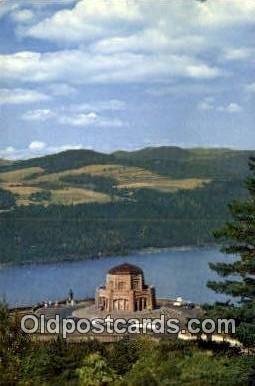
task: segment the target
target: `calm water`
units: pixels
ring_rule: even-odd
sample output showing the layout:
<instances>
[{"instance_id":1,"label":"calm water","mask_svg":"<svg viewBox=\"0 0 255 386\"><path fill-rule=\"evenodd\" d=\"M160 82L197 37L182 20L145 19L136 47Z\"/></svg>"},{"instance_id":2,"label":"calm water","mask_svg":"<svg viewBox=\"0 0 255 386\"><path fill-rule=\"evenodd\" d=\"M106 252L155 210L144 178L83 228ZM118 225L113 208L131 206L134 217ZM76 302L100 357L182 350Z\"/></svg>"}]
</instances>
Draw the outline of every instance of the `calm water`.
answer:
<instances>
[{"instance_id":1,"label":"calm water","mask_svg":"<svg viewBox=\"0 0 255 386\"><path fill-rule=\"evenodd\" d=\"M231 258L220 253L216 248L211 249L190 249L161 251L150 253L138 253L123 257L112 257L95 260L89 260L71 263L69 262L45 265L33 265L4 267L0 268L0 297L6 299L11 306L20 305L31 305L43 300L52 300L65 298L70 287L73 289L76 298L92 297L97 286L103 284L106 273L110 267L125 262L129 262L138 265L144 270L146 282L155 285L158 296L174 298L180 296L188 300L200 303L224 299L223 297L206 288L206 281L217 278L217 275L209 269L208 263L225 260L231 260Z\"/></svg>"}]
</instances>

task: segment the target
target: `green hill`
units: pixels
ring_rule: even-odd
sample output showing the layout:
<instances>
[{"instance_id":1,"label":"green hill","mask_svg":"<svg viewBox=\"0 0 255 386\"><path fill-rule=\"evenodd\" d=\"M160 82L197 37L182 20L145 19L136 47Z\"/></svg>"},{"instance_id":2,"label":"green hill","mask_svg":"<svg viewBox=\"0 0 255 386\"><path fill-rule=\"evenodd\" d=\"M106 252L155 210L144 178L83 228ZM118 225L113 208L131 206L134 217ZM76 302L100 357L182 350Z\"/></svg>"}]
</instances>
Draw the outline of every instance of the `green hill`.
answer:
<instances>
[{"instance_id":1,"label":"green hill","mask_svg":"<svg viewBox=\"0 0 255 386\"><path fill-rule=\"evenodd\" d=\"M49 172L61 171L63 170L72 169L87 165L102 163L107 163L112 161L113 156L97 152L90 150L81 149L79 150L69 150L61 152L57 154L48 155L27 160L11 162L13 163L5 165L0 165L0 171L8 171L26 168L29 167L40 167L44 169Z\"/></svg>"},{"instance_id":2,"label":"green hill","mask_svg":"<svg viewBox=\"0 0 255 386\"><path fill-rule=\"evenodd\" d=\"M229 216L227 206L229 202L247 196L242 182L248 174L248 160L255 152L224 149L182 149L174 147L148 148L132 152L119 151L109 155L88 150L73 150L37 158L0 164L0 262L11 261L21 262L30 261L50 261L126 253L130 250L151 247L167 247L181 245L202 245L214 242L212 232L226 221Z\"/></svg>"},{"instance_id":3,"label":"green hill","mask_svg":"<svg viewBox=\"0 0 255 386\"><path fill-rule=\"evenodd\" d=\"M194 177L226 179L234 177L240 178L247 173L248 167L248 160L251 155L254 155L254 151L239 151L227 149L204 149L200 148L194 149L182 149L174 147L160 147L158 148L148 148L132 152L115 152L114 156L119 160L126 164L130 164L147 168L156 172L176 178L192 178Z\"/></svg>"}]
</instances>

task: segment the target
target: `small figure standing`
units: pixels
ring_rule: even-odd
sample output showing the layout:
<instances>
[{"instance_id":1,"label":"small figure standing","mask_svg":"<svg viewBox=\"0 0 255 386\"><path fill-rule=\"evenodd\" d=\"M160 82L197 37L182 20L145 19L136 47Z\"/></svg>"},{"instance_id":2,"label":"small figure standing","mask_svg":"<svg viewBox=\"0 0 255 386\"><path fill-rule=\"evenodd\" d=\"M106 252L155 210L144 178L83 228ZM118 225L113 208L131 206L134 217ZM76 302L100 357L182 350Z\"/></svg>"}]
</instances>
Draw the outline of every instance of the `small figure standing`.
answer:
<instances>
[{"instance_id":1,"label":"small figure standing","mask_svg":"<svg viewBox=\"0 0 255 386\"><path fill-rule=\"evenodd\" d=\"M73 302L74 295L72 289L70 289L68 293L68 302L72 304Z\"/></svg>"}]
</instances>

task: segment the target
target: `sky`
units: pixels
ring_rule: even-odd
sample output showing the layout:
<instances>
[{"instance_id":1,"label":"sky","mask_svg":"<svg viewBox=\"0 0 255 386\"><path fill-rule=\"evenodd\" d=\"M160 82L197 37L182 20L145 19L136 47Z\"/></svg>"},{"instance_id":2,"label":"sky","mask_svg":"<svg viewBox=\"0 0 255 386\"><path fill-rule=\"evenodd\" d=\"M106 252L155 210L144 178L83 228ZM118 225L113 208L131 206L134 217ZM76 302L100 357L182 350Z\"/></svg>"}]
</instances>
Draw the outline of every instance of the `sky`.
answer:
<instances>
[{"instance_id":1,"label":"sky","mask_svg":"<svg viewBox=\"0 0 255 386\"><path fill-rule=\"evenodd\" d=\"M36 0L0 0L0 157L11 159L27 158L69 149L87 148L108 153L119 149L130 150L151 146L214 147L229 147L239 149L255 149L255 38L255 0Z\"/></svg>"}]
</instances>

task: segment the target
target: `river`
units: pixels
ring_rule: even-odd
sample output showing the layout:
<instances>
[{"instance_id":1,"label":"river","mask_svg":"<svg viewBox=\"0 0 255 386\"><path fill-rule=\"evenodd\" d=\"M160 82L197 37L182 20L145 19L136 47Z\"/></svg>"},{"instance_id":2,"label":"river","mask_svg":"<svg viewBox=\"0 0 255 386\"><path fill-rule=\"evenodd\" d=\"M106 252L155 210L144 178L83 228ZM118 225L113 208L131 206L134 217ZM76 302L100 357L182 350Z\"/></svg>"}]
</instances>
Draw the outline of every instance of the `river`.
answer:
<instances>
[{"instance_id":1,"label":"river","mask_svg":"<svg viewBox=\"0 0 255 386\"><path fill-rule=\"evenodd\" d=\"M76 299L94 296L96 287L104 283L105 276L109 268L120 263L127 262L138 265L144 270L145 280L148 284L153 284L156 288L157 296L174 298L180 296L187 300L199 303L212 302L225 299L222 295L217 294L207 288L206 284L208 280L218 279L217 275L209 269L208 262L233 260L230 256L223 255L217 248L181 248L147 252L137 252L124 257L110 257L73 262L46 264L2 266L0 270L0 297L5 299L10 306L31 305L44 300L53 300L66 298L69 288L72 288Z\"/></svg>"}]
</instances>

